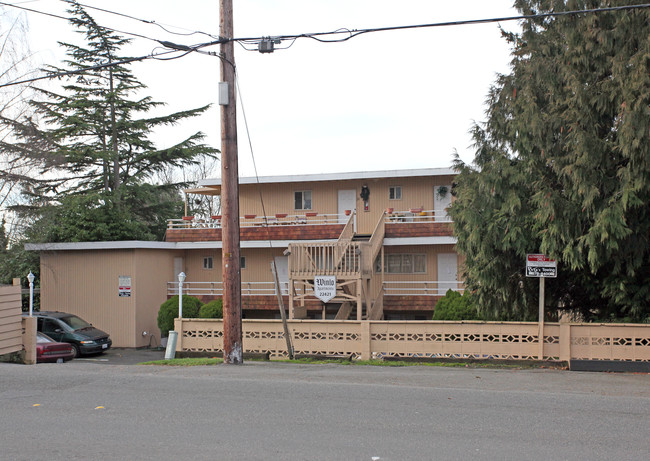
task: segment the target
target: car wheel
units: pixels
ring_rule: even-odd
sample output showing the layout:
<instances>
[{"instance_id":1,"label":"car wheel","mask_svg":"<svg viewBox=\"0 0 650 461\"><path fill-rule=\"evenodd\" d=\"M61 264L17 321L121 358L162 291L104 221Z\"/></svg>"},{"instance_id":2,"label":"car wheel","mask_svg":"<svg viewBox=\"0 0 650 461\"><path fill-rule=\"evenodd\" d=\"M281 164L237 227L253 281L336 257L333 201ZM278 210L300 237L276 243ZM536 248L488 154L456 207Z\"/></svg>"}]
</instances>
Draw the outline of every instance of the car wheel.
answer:
<instances>
[{"instance_id":1,"label":"car wheel","mask_svg":"<svg viewBox=\"0 0 650 461\"><path fill-rule=\"evenodd\" d=\"M79 348L75 344L71 344L72 347L73 357L72 356L73 359L76 358L80 356Z\"/></svg>"}]
</instances>

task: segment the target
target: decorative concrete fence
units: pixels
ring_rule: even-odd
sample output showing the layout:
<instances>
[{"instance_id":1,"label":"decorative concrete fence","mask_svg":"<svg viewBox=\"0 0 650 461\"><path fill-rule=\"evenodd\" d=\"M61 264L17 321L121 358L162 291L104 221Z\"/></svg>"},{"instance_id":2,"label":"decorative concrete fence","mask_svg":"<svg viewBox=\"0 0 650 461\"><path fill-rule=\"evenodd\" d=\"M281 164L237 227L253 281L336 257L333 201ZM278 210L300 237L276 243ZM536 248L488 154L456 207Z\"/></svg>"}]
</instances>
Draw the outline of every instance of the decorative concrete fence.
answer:
<instances>
[{"instance_id":1,"label":"decorative concrete fence","mask_svg":"<svg viewBox=\"0 0 650 461\"><path fill-rule=\"evenodd\" d=\"M492 359L539 359L538 323L512 322L370 321L340 321L290 320L288 325L295 354L339 356L352 356L362 359L390 357L429 357ZM543 360L589 360L650 361L650 325L628 324L594 324L546 323L544 327ZM223 321L208 319L175 319L175 329L179 334L177 352L203 352L221 354L223 346ZM288 357L281 320L242 320L242 327L244 352L269 353L271 358L283 358Z\"/></svg>"}]
</instances>

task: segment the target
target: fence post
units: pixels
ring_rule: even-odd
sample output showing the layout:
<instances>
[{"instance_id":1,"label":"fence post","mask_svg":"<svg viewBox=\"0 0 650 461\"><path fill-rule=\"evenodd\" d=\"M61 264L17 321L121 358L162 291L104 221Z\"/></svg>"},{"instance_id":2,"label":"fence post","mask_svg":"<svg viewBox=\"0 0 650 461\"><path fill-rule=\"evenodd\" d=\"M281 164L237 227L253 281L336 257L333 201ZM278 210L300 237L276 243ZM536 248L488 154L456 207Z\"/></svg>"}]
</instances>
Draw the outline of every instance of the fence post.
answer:
<instances>
[{"instance_id":1,"label":"fence post","mask_svg":"<svg viewBox=\"0 0 650 461\"><path fill-rule=\"evenodd\" d=\"M182 351L183 349L182 341L183 335L183 319L181 318L177 318L175 319L174 320L174 330L177 332L178 336L177 335L176 351Z\"/></svg>"},{"instance_id":2,"label":"fence post","mask_svg":"<svg viewBox=\"0 0 650 461\"><path fill-rule=\"evenodd\" d=\"M571 358L571 324L563 319L561 316L560 321L560 332L559 336L560 348L560 360L570 362Z\"/></svg>"},{"instance_id":3,"label":"fence post","mask_svg":"<svg viewBox=\"0 0 650 461\"><path fill-rule=\"evenodd\" d=\"M361 352L361 360L370 360L372 356L371 353L371 342L370 325L370 321L367 320L360 322Z\"/></svg>"},{"instance_id":4,"label":"fence post","mask_svg":"<svg viewBox=\"0 0 650 461\"><path fill-rule=\"evenodd\" d=\"M22 317L22 324L24 331L22 340L25 351L24 364L36 364L37 362L36 344L37 340L37 317Z\"/></svg>"}]
</instances>

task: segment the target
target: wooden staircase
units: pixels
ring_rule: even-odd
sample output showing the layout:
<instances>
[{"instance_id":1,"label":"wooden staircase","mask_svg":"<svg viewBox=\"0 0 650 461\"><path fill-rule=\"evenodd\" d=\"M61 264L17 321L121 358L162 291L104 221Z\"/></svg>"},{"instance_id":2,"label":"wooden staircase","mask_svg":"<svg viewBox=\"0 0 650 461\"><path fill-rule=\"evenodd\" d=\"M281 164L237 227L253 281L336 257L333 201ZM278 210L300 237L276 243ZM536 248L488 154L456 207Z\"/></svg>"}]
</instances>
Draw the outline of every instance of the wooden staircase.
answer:
<instances>
[{"instance_id":1,"label":"wooden staircase","mask_svg":"<svg viewBox=\"0 0 650 461\"><path fill-rule=\"evenodd\" d=\"M340 307L335 317L338 321L348 319L351 315L357 320L383 318L383 291L380 274L375 273L375 260L383 247L384 231L384 216L382 215L372 234L355 234L353 227L353 214L336 242L308 243L289 243L290 313L293 309L294 303L300 301L304 307L305 298L309 296L313 299L313 280L315 276L334 275L337 281L337 295L331 302L340 302ZM295 283L302 287L301 294L297 295L298 290L293 289Z\"/></svg>"}]
</instances>

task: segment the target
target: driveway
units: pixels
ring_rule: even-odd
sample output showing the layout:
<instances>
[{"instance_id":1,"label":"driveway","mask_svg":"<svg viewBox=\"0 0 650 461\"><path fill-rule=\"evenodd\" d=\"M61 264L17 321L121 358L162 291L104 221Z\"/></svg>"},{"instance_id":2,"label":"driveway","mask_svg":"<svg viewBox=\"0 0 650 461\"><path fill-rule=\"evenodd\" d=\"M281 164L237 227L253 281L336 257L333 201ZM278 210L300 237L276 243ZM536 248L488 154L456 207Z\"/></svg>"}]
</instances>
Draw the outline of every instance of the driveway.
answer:
<instances>
[{"instance_id":1,"label":"driveway","mask_svg":"<svg viewBox=\"0 0 650 461\"><path fill-rule=\"evenodd\" d=\"M109 365L134 365L139 363L164 359L165 349L152 349L144 348L140 349L126 348L112 348L107 351L98 355L85 356L75 359L74 362L79 363L89 363Z\"/></svg>"}]
</instances>

